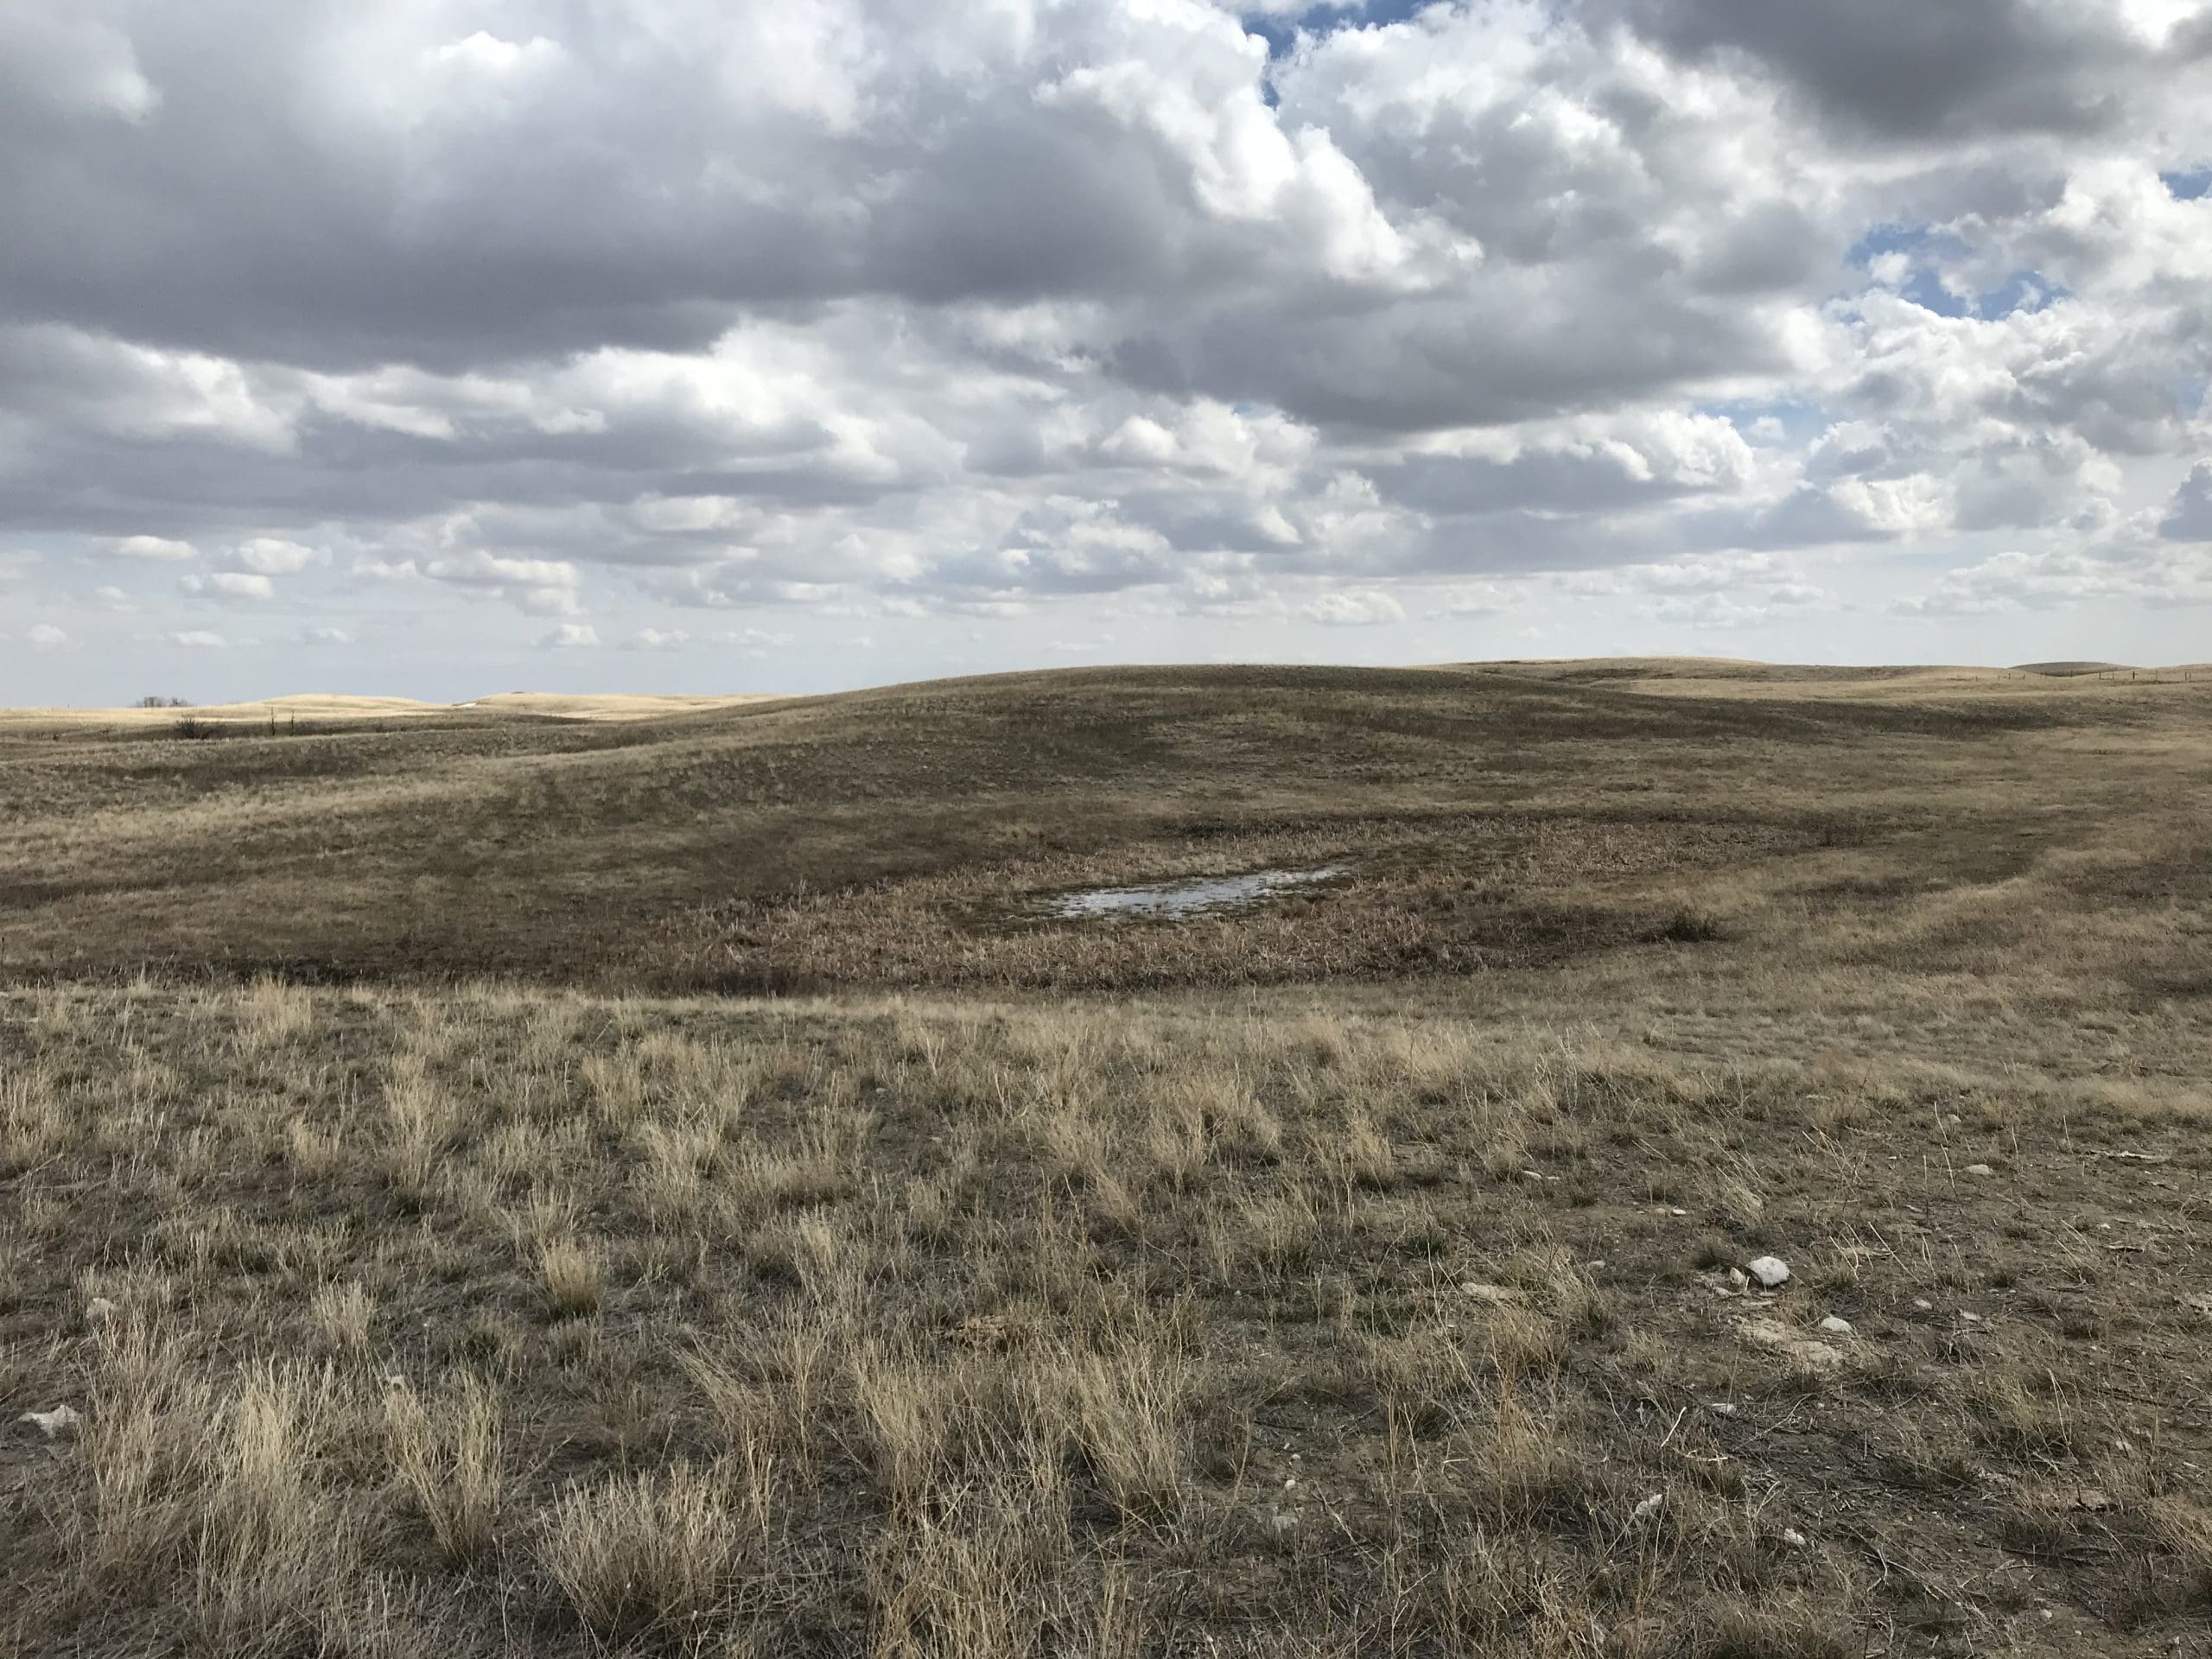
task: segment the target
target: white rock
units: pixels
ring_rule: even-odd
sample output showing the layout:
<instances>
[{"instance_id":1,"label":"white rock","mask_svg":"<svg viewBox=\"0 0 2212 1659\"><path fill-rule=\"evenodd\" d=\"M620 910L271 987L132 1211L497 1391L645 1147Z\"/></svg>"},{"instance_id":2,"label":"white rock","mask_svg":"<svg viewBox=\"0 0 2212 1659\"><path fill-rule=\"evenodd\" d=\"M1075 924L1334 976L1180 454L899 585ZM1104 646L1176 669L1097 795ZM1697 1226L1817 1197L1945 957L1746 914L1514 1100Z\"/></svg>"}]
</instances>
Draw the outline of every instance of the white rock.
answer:
<instances>
[{"instance_id":1,"label":"white rock","mask_svg":"<svg viewBox=\"0 0 2212 1659\"><path fill-rule=\"evenodd\" d=\"M1912 1305L1916 1310L1922 1312L1933 1312L1933 1304L1925 1299L1915 1299Z\"/></svg>"},{"instance_id":2,"label":"white rock","mask_svg":"<svg viewBox=\"0 0 2212 1659\"><path fill-rule=\"evenodd\" d=\"M1970 1176L1983 1177L1993 1176L1995 1172L1992 1166L1985 1163L1978 1163L1966 1166L1963 1173Z\"/></svg>"},{"instance_id":3,"label":"white rock","mask_svg":"<svg viewBox=\"0 0 2212 1659\"><path fill-rule=\"evenodd\" d=\"M1471 1300L1491 1305L1507 1305L1518 1302L1521 1299L1517 1292L1507 1287L1472 1281L1462 1282L1459 1287L1460 1294Z\"/></svg>"},{"instance_id":4,"label":"white rock","mask_svg":"<svg viewBox=\"0 0 2212 1659\"><path fill-rule=\"evenodd\" d=\"M79 1413L68 1405L63 1404L44 1412L24 1412L18 1420L34 1424L49 1439L76 1431L81 1420Z\"/></svg>"},{"instance_id":5,"label":"white rock","mask_svg":"<svg viewBox=\"0 0 2212 1659\"><path fill-rule=\"evenodd\" d=\"M1965 1323L1981 1323L1981 1316L1975 1313L1968 1311L1961 1311L1959 1317Z\"/></svg>"},{"instance_id":6,"label":"white rock","mask_svg":"<svg viewBox=\"0 0 2212 1659\"><path fill-rule=\"evenodd\" d=\"M1819 1329L1827 1333L1840 1336L1852 1334L1853 1328L1850 1322L1838 1316L1831 1315L1821 1319Z\"/></svg>"},{"instance_id":7,"label":"white rock","mask_svg":"<svg viewBox=\"0 0 2212 1659\"><path fill-rule=\"evenodd\" d=\"M1790 1272L1786 1263L1777 1257L1766 1255L1756 1259L1747 1264L1746 1271L1763 1288L1774 1289L1789 1280Z\"/></svg>"},{"instance_id":8,"label":"white rock","mask_svg":"<svg viewBox=\"0 0 2212 1659\"><path fill-rule=\"evenodd\" d=\"M1707 1402L1707 1408L1717 1414L1732 1417L1737 1414L1738 1408L1735 1403L1726 1402Z\"/></svg>"},{"instance_id":9,"label":"white rock","mask_svg":"<svg viewBox=\"0 0 2212 1659\"><path fill-rule=\"evenodd\" d=\"M1805 1548L1808 1541L1803 1534L1793 1529L1785 1529L1781 1535L1782 1541L1785 1546L1793 1548Z\"/></svg>"},{"instance_id":10,"label":"white rock","mask_svg":"<svg viewBox=\"0 0 2212 1659\"><path fill-rule=\"evenodd\" d=\"M1640 1524L1649 1522L1657 1515L1663 1503L1663 1493L1653 1493L1639 1502L1631 1513L1631 1524Z\"/></svg>"}]
</instances>

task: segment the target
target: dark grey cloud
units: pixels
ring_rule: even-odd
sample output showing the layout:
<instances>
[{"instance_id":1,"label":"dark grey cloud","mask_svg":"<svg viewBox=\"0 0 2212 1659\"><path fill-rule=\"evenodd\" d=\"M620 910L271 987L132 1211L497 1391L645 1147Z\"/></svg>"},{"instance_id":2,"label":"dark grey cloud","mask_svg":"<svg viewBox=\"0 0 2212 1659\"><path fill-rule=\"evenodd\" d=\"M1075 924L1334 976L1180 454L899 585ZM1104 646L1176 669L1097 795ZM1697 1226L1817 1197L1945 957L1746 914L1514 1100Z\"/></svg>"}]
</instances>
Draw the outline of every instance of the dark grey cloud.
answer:
<instances>
[{"instance_id":1,"label":"dark grey cloud","mask_svg":"<svg viewBox=\"0 0 2212 1659\"><path fill-rule=\"evenodd\" d=\"M2099 3L2050 4L2047 0L1859 0L1850 5L1770 3L1765 0L1618 0L1605 7L1649 38L1675 52L1755 64L1772 73L1827 119L1883 140L1916 142L2026 132L2083 135L2111 129L2126 118L2127 100L2148 80L2212 52L2212 24L2202 14L2184 19L2166 41L2154 42L2130 25L2125 7Z\"/></svg>"}]
</instances>

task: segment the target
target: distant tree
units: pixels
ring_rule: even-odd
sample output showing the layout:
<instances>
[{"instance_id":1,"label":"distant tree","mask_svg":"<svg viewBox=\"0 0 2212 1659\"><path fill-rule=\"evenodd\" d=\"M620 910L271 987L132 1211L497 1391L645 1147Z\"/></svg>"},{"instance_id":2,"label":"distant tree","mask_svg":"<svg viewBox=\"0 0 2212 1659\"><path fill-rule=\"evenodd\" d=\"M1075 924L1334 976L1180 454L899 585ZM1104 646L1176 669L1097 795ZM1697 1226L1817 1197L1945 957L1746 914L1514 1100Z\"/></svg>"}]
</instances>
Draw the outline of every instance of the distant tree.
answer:
<instances>
[{"instance_id":1,"label":"distant tree","mask_svg":"<svg viewBox=\"0 0 2212 1659\"><path fill-rule=\"evenodd\" d=\"M181 697L156 696L147 696L140 698L135 706L143 709L177 709L189 707L188 700Z\"/></svg>"}]
</instances>

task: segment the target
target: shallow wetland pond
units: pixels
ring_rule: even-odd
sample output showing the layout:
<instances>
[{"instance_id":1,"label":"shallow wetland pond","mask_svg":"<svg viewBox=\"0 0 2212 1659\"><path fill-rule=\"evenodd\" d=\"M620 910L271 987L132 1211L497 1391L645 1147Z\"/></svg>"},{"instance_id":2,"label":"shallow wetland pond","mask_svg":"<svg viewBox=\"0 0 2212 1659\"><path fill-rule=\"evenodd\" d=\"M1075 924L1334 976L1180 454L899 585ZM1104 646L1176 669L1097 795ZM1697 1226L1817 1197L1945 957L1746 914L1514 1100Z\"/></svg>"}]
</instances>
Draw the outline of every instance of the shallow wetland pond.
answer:
<instances>
[{"instance_id":1,"label":"shallow wetland pond","mask_svg":"<svg viewBox=\"0 0 2212 1659\"><path fill-rule=\"evenodd\" d=\"M1049 896L1042 903L1046 913L1058 918L1126 916L1171 918L1204 912L1255 905L1284 893L1340 877L1349 873L1342 865L1304 869L1268 869L1234 875L1190 878L1145 886L1078 890Z\"/></svg>"}]
</instances>

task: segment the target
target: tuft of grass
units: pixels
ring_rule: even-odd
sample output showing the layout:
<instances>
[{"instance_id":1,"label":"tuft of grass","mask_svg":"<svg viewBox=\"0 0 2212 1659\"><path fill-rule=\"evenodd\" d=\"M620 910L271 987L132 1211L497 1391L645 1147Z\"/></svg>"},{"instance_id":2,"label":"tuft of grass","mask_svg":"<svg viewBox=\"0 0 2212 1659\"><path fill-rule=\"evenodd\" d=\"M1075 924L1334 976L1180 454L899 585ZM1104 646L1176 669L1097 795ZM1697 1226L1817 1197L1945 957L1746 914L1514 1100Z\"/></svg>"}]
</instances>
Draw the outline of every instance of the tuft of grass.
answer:
<instances>
[{"instance_id":1,"label":"tuft of grass","mask_svg":"<svg viewBox=\"0 0 2212 1659\"><path fill-rule=\"evenodd\" d=\"M387 1441L391 1461L442 1554L449 1560L466 1563L481 1560L496 1552L506 1484L500 1405L479 1378L467 1376L444 1397L426 1402L404 1379L387 1389L385 1403Z\"/></svg>"},{"instance_id":2,"label":"tuft of grass","mask_svg":"<svg viewBox=\"0 0 2212 1659\"><path fill-rule=\"evenodd\" d=\"M544 1568L579 1620L595 1635L608 1638L690 1627L722 1605L746 1540L743 1517L726 1503L721 1484L709 1473L679 1463L665 1470L571 1486L543 1519L539 1546Z\"/></svg>"},{"instance_id":3,"label":"tuft of grass","mask_svg":"<svg viewBox=\"0 0 2212 1659\"><path fill-rule=\"evenodd\" d=\"M356 1358L365 1356L369 1349L375 1306L373 1295L357 1280L322 1286L315 1293L311 1308L312 1318L322 1345L336 1356Z\"/></svg>"},{"instance_id":4,"label":"tuft of grass","mask_svg":"<svg viewBox=\"0 0 2212 1659\"><path fill-rule=\"evenodd\" d=\"M602 1274L597 1260L574 1236L563 1235L545 1239L539 1247L538 1262L541 1279L550 1309L557 1318L570 1319L585 1317L598 1312L603 1294Z\"/></svg>"}]
</instances>

